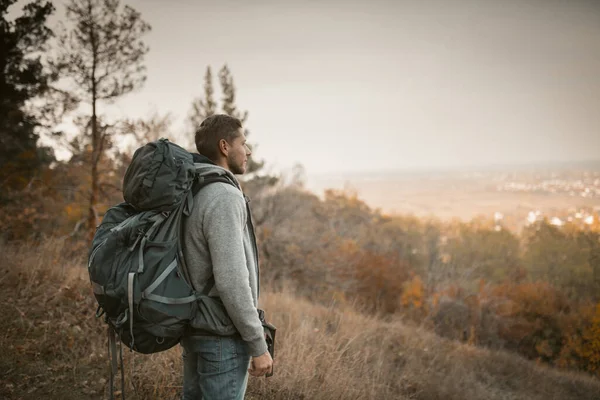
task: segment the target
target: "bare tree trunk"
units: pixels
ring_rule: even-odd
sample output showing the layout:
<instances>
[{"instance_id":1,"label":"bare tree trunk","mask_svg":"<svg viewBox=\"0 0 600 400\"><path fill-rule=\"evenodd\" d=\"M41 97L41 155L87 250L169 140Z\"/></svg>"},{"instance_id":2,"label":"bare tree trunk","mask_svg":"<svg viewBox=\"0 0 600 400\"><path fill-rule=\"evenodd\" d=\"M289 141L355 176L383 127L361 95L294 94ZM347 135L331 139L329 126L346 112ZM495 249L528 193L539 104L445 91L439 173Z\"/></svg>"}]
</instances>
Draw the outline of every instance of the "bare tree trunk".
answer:
<instances>
[{"instance_id":1,"label":"bare tree trunk","mask_svg":"<svg viewBox=\"0 0 600 400\"><path fill-rule=\"evenodd\" d=\"M92 115L91 119L92 137L91 173L91 188L89 205L88 224L88 237L91 242L95 233L97 222L97 217L96 206L98 201L99 187L98 164L101 154L101 139L98 131L96 106L97 98L97 88L96 73L98 49L94 33L94 29L90 29L90 44L92 48L92 69L91 73ZM92 15L92 5L88 1L88 9L89 15Z\"/></svg>"},{"instance_id":2,"label":"bare tree trunk","mask_svg":"<svg viewBox=\"0 0 600 400\"><path fill-rule=\"evenodd\" d=\"M94 235L97 222L97 218L96 205L98 201L98 175L97 162L92 161L91 172L91 188L89 204L88 226L89 232L89 237L90 241L92 240ZM97 149L93 147L92 154L92 159L94 160L98 158Z\"/></svg>"},{"instance_id":3,"label":"bare tree trunk","mask_svg":"<svg viewBox=\"0 0 600 400\"><path fill-rule=\"evenodd\" d=\"M93 238L97 222L97 218L96 205L98 201L99 186L98 185L98 162L100 154L99 153L99 140L97 128L95 100L93 102L92 127L92 144L91 167L91 185L88 220L88 234L90 242Z\"/></svg>"}]
</instances>

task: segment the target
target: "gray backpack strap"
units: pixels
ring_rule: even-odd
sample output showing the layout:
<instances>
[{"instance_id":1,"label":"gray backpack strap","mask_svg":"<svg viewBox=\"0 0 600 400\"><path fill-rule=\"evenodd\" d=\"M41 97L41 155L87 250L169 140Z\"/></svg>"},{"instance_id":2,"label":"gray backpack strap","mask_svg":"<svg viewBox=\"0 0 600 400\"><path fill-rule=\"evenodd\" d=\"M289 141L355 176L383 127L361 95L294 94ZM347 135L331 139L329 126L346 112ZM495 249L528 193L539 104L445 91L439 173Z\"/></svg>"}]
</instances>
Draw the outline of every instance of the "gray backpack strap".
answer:
<instances>
[{"instance_id":1,"label":"gray backpack strap","mask_svg":"<svg viewBox=\"0 0 600 400\"><path fill-rule=\"evenodd\" d=\"M109 380L110 388L110 399L113 400L114 398L114 378L117 373L118 367L117 361L117 357L116 340L115 333L110 326L107 326L108 336L108 348L110 367L109 366L110 372L110 382Z\"/></svg>"},{"instance_id":2,"label":"gray backpack strap","mask_svg":"<svg viewBox=\"0 0 600 400\"><path fill-rule=\"evenodd\" d=\"M203 296L208 296L208 295L214 286L215 284L214 276L211 276L206 283L204 287L200 292L200 295Z\"/></svg>"},{"instance_id":3,"label":"gray backpack strap","mask_svg":"<svg viewBox=\"0 0 600 400\"><path fill-rule=\"evenodd\" d=\"M214 286L214 277L211 277L200 292L183 298L173 298L157 295L152 293L166 278L177 266L177 260L174 260L153 283L142 292L142 298L148 299L166 304L183 304L192 302L196 300L201 296L206 296Z\"/></svg>"},{"instance_id":4,"label":"gray backpack strap","mask_svg":"<svg viewBox=\"0 0 600 400\"><path fill-rule=\"evenodd\" d=\"M123 400L125 400L125 384L124 367L122 351L122 343L119 339L119 360L117 360L117 346L116 341L117 337L115 332L113 331L112 327L108 326L108 345L109 349L110 369L110 378L109 383L110 387L109 394L109 399L114 400L114 380L119 368L118 364L120 361L121 375L121 396Z\"/></svg>"},{"instance_id":5,"label":"gray backpack strap","mask_svg":"<svg viewBox=\"0 0 600 400\"><path fill-rule=\"evenodd\" d=\"M169 265L155 281L142 292L142 298L143 298L159 302L165 304L183 304L192 302L197 299L197 295L195 294L186 297L178 298L174 298L157 295L152 293L167 277L177 266L177 261L175 258Z\"/></svg>"}]
</instances>

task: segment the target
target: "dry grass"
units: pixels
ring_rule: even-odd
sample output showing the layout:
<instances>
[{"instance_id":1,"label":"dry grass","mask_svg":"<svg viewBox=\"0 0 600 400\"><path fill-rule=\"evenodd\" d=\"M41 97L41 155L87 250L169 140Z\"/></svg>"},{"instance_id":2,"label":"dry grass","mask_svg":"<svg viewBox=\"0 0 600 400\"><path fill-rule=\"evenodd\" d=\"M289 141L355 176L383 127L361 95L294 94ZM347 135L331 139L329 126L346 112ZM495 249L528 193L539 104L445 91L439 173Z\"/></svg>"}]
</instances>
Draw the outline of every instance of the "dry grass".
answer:
<instances>
[{"instance_id":1,"label":"dry grass","mask_svg":"<svg viewBox=\"0 0 600 400\"><path fill-rule=\"evenodd\" d=\"M486 399L600 400L600 382L588 376L563 372L540 366L508 353L490 351L441 339L423 329L406 326L400 322L386 322L359 314L348 307L322 307L295 296L288 290L278 293L265 293L261 301L271 320L278 327L275 377L267 379L250 379L247 399L372 399L463 400ZM19 399L105 399L108 376L105 331L102 323L94 318L95 304L90 291L84 259L64 258L67 248L62 241L49 240L38 246L1 245L0 296L0 347L3 352L0 362L0 398ZM166 352L150 356L134 355L128 351L124 352L129 398L148 399L177 399L181 389L181 364L179 347Z\"/></svg>"}]
</instances>

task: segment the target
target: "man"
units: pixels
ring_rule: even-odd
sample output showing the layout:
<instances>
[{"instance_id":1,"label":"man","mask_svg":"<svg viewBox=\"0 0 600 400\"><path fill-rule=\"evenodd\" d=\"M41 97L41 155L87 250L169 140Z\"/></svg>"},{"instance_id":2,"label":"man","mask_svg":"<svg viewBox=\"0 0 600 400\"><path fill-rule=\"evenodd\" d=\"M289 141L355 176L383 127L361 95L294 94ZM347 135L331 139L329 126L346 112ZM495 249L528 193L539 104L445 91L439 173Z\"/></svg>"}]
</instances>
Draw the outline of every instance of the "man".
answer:
<instances>
[{"instance_id":1,"label":"man","mask_svg":"<svg viewBox=\"0 0 600 400\"><path fill-rule=\"evenodd\" d=\"M220 299L237 333L229 336L219 336L196 329L182 339L184 372L183 385L183 399L224 400L243 399L249 373L254 376L262 376L271 371L273 361L268 351L263 329L257 310L259 291L258 256L250 212L246 199L234 174L244 174L251 151L247 145L240 120L226 115L214 115L205 119L194 134L198 153L193 156L201 177L216 173L228 179L232 184L218 182L207 185L195 196L193 211L184 221L183 250L190 280L195 290L201 290L214 277L214 285L207 295Z\"/></svg>"}]
</instances>

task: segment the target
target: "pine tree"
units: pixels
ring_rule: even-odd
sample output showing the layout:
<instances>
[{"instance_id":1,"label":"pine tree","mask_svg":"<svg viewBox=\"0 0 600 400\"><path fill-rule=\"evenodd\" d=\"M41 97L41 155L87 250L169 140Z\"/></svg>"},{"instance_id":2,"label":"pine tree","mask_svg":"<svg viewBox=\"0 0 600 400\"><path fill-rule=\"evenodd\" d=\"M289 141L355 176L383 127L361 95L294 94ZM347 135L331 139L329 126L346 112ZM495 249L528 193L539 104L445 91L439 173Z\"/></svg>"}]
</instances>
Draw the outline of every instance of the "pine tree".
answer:
<instances>
[{"instance_id":1,"label":"pine tree","mask_svg":"<svg viewBox=\"0 0 600 400\"><path fill-rule=\"evenodd\" d=\"M207 67L204 79L204 98L195 98L192 103L192 109L188 117L193 133L204 119L216 113L217 104L214 100L213 78L210 66Z\"/></svg>"},{"instance_id":2,"label":"pine tree","mask_svg":"<svg viewBox=\"0 0 600 400\"><path fill-rule=\"evenodd\" d=\"M243 125L247 121L248 115L247 111L242 112L237 109L236 102L236 89L233 80L233 78L227 65L224 65L219 72L219 78L223 94L222 103L222 109L224 113L233 117L237 118L242 121Z\"/></svg>"},{"instance_id":3,"label":"pine tree","mask_svg":"<svg viewBox=\"0 0 600 400\"><path fill-rule=\"evenodd\" d=\"M50 2L34 1L23 6L21 15L12 21L7 20L8 9L17 0L0 0L0 171L0 183L5 194L6 189L22 189L39 169L43 165L53 160L53 153L51 149L37 146L39 136L35 129L40 123L26 108L27 103L46 92L53 77L44 68L39 54L46 50L47 43L54 33L45 25L48 17L53 13L54 8Z\"/></svg>"},{"instance_id":4,"label":"pine tree","mask_svg":"<svg viewBox=\"0 0 600 400\"><path fill-rule=\"evenodd\" d=\"M214 90L212 73L210 66L207 66L206 72L204 78L204 97L200 97L193 100L191 110L188 119L192 129L190 130L192 136L197 128L201 123L206 118L217 113L218 104L214 99ZM233 77L227 65L224 65L219 71L218 76L222 94L221 105L222 112L239 119L244 125L248 118L248 111L243 112L237 109L236 100L236 89L234 84ZM257 172L262 167L265 162L258 162L251 157L248 161L248 168L247 173ZM244 133L248 137L250 132L245 127ZM271 176L269 181L274 180Z\"/></svg>"},{"instance_id":5,"label":"pine tree","mask_svg":"<svg viewBox=\"0 0 600 400\"><path fill-rule=\"evenodd\" d=\"M75 25L70 32L62 36L58 59L54 62L57 69L63 71L64 75L72 83L74 92L80 100L91 107L89 128L82 133L90 142L92 151L91 162L91 186L89 202L88 227L91 238L97 223L96 207L99 195L99 179L98 166L110 140L109 135L110 130L101 129L98 110L99 103L103 101L110 102L142 86L146 78L143 61L148 48L140 38L150 30L150 25L141 19L141 14L129 6L125 6L121 9L119 0L71 0L67 5L67 18Z\"/></svg>"},{"instance_id":6,"label":"pine tree","mask_svg":"<svg viewBox=\"0 0 600 400\"><path fill-rule=\"evenodd\" d=\"M219 72L219 76L222 92L222 111L226 114L239 119L245 127L248 117L248 111L241 111L237 109L236 100L236 89L234 84L233 77L226 63ZM251 156L248 160L247 169L247 173L252 173L257 171L263 167L264 162L258 162ZM244 128L244 133L247 138L250 134L250 131L246 128Z\"/></svg>"}]
</instances>

